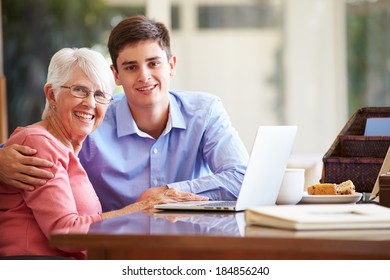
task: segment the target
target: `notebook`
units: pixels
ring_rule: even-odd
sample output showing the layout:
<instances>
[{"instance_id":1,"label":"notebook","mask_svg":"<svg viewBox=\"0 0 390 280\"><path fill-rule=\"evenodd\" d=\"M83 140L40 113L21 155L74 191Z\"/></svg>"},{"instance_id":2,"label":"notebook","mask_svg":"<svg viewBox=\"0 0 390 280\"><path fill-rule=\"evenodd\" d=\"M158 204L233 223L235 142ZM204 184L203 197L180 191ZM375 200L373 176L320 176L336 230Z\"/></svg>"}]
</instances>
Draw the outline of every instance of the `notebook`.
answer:
<instances>
[{"instance_id":1,"label":"notebook","mask_svg":"<svg viewBox=\"0 0 390 280\"><path fill-rule=\"evenodd\" d=\"M244 178L237 200L238 201L200 201L180 202L155 205L155 209L170 210L180 210L233 211L242 211L249 207L258 206L275 205L285 170L294 142L297 130L297 126L260 126L257 131Z\"/></svg>"},{"instance_id":2,"label":"notebook","mask_svg":"<svg viewBox=\"0 0 390 280\"><path fill-rule=\"evenodd\" d=\"M311 205L280 205L272 207L254 207L250 208L245 211L245 219L247 224L294 230L334 230L357 229L390 229L390 209L386 207L374 204L313 204Z\"/></svg>"}]
</instances>

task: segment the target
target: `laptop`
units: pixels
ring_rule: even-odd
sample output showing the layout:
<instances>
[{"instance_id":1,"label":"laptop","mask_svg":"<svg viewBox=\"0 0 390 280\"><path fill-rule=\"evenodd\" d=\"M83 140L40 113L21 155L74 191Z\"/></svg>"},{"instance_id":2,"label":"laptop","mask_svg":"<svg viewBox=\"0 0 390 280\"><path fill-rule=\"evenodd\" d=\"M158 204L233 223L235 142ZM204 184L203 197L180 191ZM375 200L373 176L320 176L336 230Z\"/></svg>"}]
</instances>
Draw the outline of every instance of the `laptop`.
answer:
<instances>
[{"instance_id":1,"label":"laptop","mask_svg":"<svg viewBox=\"0 0 390 280\"><path fill-rule=\"evenodd\" d=\"M179 202L155 205L155 209L168 210L180 210L233 211L243 211L249 207L258 206L275 205L289 157L291 153L297 130L297 126L260 126L257 131L242 185L238 196L237 201L199 201Z\"/></svg>"}]
</instances>

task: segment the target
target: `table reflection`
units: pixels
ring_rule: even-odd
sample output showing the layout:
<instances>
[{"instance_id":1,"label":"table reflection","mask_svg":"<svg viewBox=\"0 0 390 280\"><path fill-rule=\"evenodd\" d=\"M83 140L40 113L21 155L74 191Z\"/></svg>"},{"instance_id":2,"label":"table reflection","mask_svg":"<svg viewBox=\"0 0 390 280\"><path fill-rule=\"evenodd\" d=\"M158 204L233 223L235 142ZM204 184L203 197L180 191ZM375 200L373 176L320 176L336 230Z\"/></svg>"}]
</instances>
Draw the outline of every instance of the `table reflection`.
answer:
<instances>
[{"instance_id":1,"label":"table reflection","mask_svg":"<svg viewBox=\"0 0 390 280\"><path fill-rule=\"evenodd\" d=\"M220 212L216 213L180 212L160 211L162 212L155 212L135 213L105 220L91 224L88 233L91 234L101 234L105 233L114 234L137 234L158 235L162 234L167 235L173 235L177 234L184 235L203 234L225 236L243 236L245 229L244 213L234 213Z\"/></svg>"},{"instance_id":2,"label":"table reflection","mask_svg":"<svg viewBox=\"0 0 390 280\"><path fill-rule=\"evenodd\" d=\"M145 212L130 214L94 223L80 231L64 231L55 233L51 237L51 244L56 247L87 248L89 259L114 259L118 260L129 259L215 259L301 259L389 259L390 253L390 230L340 231L293 231L245 225L244 212L234 213L220 212L216 213L204 212L164 212Z\"/></svg>"},{"instance_id":3,"label":"table reflection","mask_svg":"<svg viewBox=\"0 0 390 280\"><path fill-rule=\"evenodd\" d=\"M87 234L94 235L98 234L119 235L145 235L149 236L154 235L184 235L246 237L280 238L317 239L324 239L329 240L333 239L344 240L367 240L386 241L390 240L390 229L354 230L330 230L298 231L272 228L250 225L246 225L245 221L244 212L216 212L174 211L154 211L152 212L142 212L129 214L105 220L88 225L84 225L76 228L64 229L54 232L56 234Z\"/></svg>"}]
</instances>

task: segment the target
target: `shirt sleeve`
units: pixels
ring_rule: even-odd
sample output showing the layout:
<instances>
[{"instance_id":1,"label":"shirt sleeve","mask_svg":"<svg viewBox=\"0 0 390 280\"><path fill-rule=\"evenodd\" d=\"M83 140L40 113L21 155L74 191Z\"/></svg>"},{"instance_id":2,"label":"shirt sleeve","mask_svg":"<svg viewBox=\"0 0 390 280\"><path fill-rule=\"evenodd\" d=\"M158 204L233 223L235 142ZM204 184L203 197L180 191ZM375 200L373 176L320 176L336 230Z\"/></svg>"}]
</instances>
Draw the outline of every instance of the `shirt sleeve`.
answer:
<instances>
[{"instance_id":1,"label":"shirt sleeve","mask_svg":"<svg viewBox=\"0 0 390 280\"><path fill-rule=\"evenodd\" d=\"M207 196L213 200L236 200L242 183L249 158L248 152L245 147L236 130L231 123L228 115L222 104L221 99L214 99L207 114L205 123L204 136L202 137L201 146L203 157L209 166L212 174L188 181L169 184L169 186Z\"/></svg>"}]
</instances>

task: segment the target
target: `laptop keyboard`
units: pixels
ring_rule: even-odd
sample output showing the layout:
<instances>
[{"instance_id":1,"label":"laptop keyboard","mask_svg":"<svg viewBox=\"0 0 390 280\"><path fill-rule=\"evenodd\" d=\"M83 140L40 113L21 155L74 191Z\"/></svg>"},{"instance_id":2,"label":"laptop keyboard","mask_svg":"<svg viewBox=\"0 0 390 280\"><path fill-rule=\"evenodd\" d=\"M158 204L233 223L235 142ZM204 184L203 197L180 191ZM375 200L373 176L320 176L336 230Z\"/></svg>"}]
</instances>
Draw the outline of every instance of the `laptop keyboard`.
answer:
<instances>
[{"instance_id":1,"label":"laptop keyboard","mask_svg":"<svg viewBox=\"0 0 390 280\"><path fill-rule=\"evenodd\" d=\"M236 205L236 201L219 201L215 202L211 202L203 204L200 205L204 206L221 207L229 207L234 206Z\"/></svg>"}]
</instances>

